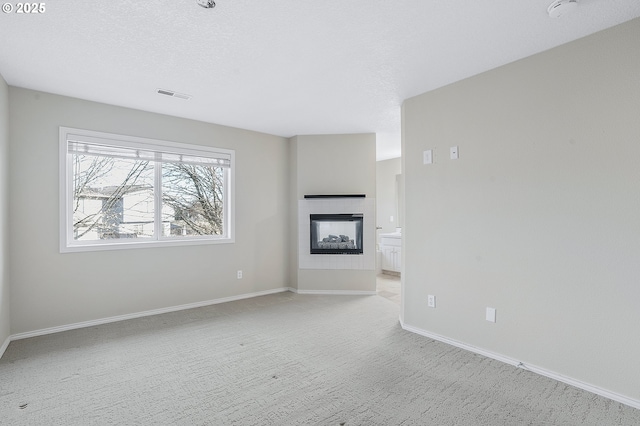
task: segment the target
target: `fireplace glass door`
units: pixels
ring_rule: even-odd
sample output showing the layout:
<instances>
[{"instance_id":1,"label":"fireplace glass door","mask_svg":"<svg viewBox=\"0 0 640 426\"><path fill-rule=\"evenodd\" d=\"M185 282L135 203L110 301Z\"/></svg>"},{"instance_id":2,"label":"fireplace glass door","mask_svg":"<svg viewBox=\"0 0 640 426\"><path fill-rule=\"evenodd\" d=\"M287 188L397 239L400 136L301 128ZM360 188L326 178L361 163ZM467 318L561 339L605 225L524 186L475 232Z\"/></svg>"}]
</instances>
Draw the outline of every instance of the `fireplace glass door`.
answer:
<instances>
[{"instance_id":1,"label":"fireplace glass door","mask_svg":"<svg viewBox=\"0 0 640 426\"><path fill-rule=\"evenodd\" d=\"M363 254L362 246L363 214L310 214L310 254Z\"/></svg>"}]
</instances>

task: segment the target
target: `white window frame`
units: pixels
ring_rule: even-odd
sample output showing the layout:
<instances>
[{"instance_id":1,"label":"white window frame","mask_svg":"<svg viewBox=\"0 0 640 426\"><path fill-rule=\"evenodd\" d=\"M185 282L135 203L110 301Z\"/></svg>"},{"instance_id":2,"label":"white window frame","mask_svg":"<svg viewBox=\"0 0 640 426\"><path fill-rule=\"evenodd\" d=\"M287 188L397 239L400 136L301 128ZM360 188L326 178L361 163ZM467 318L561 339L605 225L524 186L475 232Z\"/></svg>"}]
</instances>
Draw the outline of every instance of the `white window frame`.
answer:
<instances>
[{"instance_id":1,"label":"white window frame","mask_svg":"<svg viewBox=\"0 0 640 426\"><path fill-rule=\"evenodd\" d=\"M60 253L140 248L147 247L169 247L187 245L235 243L235 151L233 150L153 139L107 133L60 126L59 131L59 155L60 207ZM162 237L157 212L154 224L155 230L153 239L115 239L80 241L75 240L73 236L73 178L72 153L69 153L68 140L102 143L111 146L142 149L158 152L208 157L220 154L230 158L230 166L225 170L224 191L224 235L178 236ZM156 175L154 186L159 186L160 177L157 169L160 163L156 161ZM159 213L162 201L156 196L155 209Z\"/></svg>"}]
</instances>

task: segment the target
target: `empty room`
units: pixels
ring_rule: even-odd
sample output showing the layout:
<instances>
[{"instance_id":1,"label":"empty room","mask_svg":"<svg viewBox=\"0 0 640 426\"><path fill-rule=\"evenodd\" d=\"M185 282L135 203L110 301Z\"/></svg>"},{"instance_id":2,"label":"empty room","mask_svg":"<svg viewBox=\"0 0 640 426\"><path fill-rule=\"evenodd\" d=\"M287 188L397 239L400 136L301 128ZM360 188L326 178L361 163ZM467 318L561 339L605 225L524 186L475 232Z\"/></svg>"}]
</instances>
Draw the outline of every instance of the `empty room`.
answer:
<instances>
[{"instance_id":1,"label":"empty room","mask_svg":"<svg viewBox=\"0 0 640 426\"><path fill-rule=\"evenodd\" d=\"M36 3L4 2L0 16L0 425L640 425L640 3L636 0L552 0L472 2L293 1L269 2L218 0L88 2L62 0Z\"/></svg>"}]
</instances>

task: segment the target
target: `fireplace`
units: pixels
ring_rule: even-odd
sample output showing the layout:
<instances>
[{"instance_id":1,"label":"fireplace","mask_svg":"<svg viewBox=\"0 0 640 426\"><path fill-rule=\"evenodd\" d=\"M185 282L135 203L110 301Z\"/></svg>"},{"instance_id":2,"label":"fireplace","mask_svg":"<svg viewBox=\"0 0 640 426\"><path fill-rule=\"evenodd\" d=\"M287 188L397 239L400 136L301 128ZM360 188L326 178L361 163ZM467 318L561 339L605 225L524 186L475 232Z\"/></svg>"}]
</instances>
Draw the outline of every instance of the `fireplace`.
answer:
<instances>
[{"instance_id":1,"label":"fireplace","mask_svg":"<svg viewBox=\"0 0 640 426\"><path fill-rule=\"evenodd\" d=\"M357 213L355 214L310 214L310 254L339 254L356 255L363 254L363 213Z\"/></svg>"}]
</instances>

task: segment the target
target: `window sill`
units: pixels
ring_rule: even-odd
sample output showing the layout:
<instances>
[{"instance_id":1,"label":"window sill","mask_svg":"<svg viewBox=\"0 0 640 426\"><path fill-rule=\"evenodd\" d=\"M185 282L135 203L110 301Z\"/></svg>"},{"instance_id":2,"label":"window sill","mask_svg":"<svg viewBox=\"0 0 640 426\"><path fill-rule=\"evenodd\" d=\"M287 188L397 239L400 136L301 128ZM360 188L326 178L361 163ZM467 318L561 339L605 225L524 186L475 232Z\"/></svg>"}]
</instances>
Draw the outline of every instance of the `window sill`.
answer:
<instances>
[{"instance_id":1,"label":"window sill","mask_svg":"<svg viewBox=\"0 0 640 426\"><path fill-rule=\"evenodd\" d=\"M201 239L195 239L157 240L129 242L106 242L86 243L60 247L60 253L67 253L88 252L112 250L138 249L143 248L147 249L151 248L172 247L198 245L205 245L228 244L236 242L234 238L217 238L215 239L203 238Z\"/></svg>"}]
</instances>

